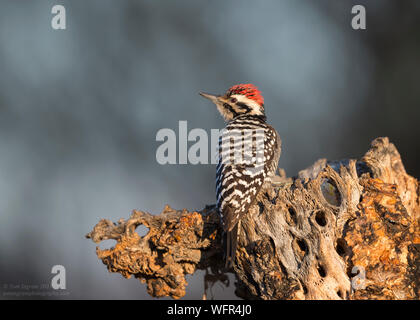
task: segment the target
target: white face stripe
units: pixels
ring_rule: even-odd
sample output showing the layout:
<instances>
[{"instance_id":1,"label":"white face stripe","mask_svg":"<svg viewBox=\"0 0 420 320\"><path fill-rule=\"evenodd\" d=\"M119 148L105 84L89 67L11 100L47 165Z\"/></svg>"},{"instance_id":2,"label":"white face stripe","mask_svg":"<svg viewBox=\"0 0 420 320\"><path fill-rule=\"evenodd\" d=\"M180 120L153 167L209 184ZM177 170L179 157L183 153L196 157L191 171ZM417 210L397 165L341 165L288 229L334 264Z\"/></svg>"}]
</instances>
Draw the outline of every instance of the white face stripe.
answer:
<instances>
[{"instance_id":1,"label":"white face stripe","mask_svg":"<svg viewBox=\"0 0 420 320\"><path fill-rule=\"evenodd\" d=\"M218 102L216 105L218 110L225 120L228 121L232 119L233 118L233 114L223 106L223 103Z\"/></svg>"},{"instance_id":2,"label":"white face stripe","mask_svg":"<svg viewBox=\"0 0 420 320\"><path fill-rule=\"evenodd\" d=\"M251 110L252 111L247 114L256 115L263 115L264 113L264 108L260 106L257 102L243 95L236 94L232 95L231 95L230 99L235 98L236 98L239 103L243 103L247 105ZM243 110L241 110L238 108L239 113L243 113Z\"/></svg>"},{"instance_id":3,"label":"white face stripe","mask_svg":"<svg viewBox=\"0 0 420 320\"><path fill-rule=\"evenodd\" d=\"M226 121L228 122L234 118L234 113L230 110L224 106L225 103L229 105L233 111L240 115L246 114L251 115L264 116L264 107L259 105L257 102L244 96L245 95L234 94L227 99L224 97L215 102L218 110ZM249 107L250 111L248 111L236 105L236 103L240 103L246 104ZM231 101L234 97L238 102L232 103Z\"/></svg>"}]
</instances>

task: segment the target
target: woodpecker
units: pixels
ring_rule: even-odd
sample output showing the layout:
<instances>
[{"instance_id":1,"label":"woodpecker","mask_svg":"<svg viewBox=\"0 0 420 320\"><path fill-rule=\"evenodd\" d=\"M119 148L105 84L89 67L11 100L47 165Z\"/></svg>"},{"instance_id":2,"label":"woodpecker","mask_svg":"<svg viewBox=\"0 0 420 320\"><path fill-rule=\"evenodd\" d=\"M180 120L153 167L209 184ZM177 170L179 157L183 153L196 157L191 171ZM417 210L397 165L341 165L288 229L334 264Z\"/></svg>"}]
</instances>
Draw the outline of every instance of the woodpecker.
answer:
<instances>
[{"instance_id":1,"label":"woodpecker","mask_svg":"<svg viewBox=\"0 0 420 320\"><path fill-rule=\"evenodd\" d=\"M224 95L216 95L200 92L201 95L214 103L227 124L219 137L218 162L216 172L216 188L217 206L224 232L225 268L231 268L235 262L238 233L240 229L241 220L255 200L263 185L272 181L275 176L281 151L281 140L276 130L267 123L264 106L264 99L257 87L252 84L240 84L232 86Z\"/></svg>"}]
</instances>

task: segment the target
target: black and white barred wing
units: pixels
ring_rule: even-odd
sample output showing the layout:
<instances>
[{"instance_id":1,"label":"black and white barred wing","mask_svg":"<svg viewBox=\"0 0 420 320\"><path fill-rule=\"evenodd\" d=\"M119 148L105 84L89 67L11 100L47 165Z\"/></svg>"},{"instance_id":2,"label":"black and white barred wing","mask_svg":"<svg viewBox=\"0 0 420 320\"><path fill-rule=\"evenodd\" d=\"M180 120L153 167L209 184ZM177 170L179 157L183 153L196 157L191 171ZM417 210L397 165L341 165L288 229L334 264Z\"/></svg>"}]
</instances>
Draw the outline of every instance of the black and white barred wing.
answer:
<instances>
[{"instance_id":1,"label":"black and white barred wing","mask_svg":"<svg viewBox=\"0 0 420 320\"><path fill-rule=\"evenodd\" d=\"M275 151L277 147L277 142L273 143L273 133L276 138L276 132L271 132L271 128L267 126L263 128L254 129L249 132L242 130L242 139L236 139L231 137L237 137L234 130L230 130L222 134L219 141L219 162L217 167L216 182L216 187L217 203L223 226L225 231L230 231L236 226L242 215L246 213L258 194L267 176L271 174L272 168L272 162L276 159ZM224 144L229 140L229 148ZM252 139L248 139L251 134ZM239 155L242 151L242 157Z\"/></svg>"},{"instance_id":2,"label":"black and white barred wing","mask_svg":"<svg viewBox=\"0 0 420 320\"><path fill-rule=\"evenodd\" d=\"M223 225L224 231L231 231L238 222L242 215L246 213L261 188L264 181L263 169L257 172L248 169L244 166L238 165L234 166L226 165L221 165L221 173L217 178L217 187L216 191L217 197L217 202Z\"/></svg>"}]
</instances>

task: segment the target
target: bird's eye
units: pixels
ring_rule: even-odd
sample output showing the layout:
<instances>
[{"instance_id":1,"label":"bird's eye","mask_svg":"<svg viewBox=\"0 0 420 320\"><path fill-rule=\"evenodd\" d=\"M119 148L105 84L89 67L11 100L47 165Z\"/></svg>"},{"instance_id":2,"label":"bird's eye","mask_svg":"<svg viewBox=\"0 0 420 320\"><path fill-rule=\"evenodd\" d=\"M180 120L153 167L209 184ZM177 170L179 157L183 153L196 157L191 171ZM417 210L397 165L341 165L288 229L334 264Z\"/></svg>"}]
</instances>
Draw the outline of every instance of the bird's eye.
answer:
<instances>
[{"instance_id":1,"label":"bird's eye","mask_svg":"<svg viewBox=\"0 0 420 320\"><path fill-rule=\"evenodd\" d=\"M231 101L232 103L236 103L237 101L237 99L236 98L232 98Z\"/></svg>"}]
</instances>

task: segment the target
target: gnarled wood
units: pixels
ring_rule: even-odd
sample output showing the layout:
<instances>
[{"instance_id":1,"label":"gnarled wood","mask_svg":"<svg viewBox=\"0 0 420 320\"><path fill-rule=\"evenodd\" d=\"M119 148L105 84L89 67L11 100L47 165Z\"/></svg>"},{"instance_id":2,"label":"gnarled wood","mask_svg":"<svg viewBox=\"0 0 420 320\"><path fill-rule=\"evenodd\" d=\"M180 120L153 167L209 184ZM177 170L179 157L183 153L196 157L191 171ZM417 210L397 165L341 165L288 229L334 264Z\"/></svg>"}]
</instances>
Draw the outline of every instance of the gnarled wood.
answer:
<instances>
[{"instance_id":1,"label":"gnarled wood","mask_svg":"<svg viewBox=\"0 0 420 320\"><path fill-rule=\"evenodd\" d=\"M418 181L406 173L399 154L394 145L385 138L378 138L372 142L372 147L361 160L328 161L323 158L294 178L285 178L284 172L281 185L264 187L241 224L238 243L237 262L233 270L238 278L237 294L243 298L275 299L419 299L419 245L420 191ZM134 276L147 283L148 293L155 297L168 296L179 298L185 294L186 284L185 275L194 273L196 269L210 269L217 277L223 268L221 240L222 231L215 206L208 206L200 212L176 211L167 206L160 215L155 216L135 209L130 218L114 224L108 220L101 220L87 236L97 243L107 239L116 239L117 245L109 250L96 249L97 254L110 271L120 273L125 277ZM141 238L135 230L141 224L149 228L148 234Z\"/></svg>"}]
</instances>

